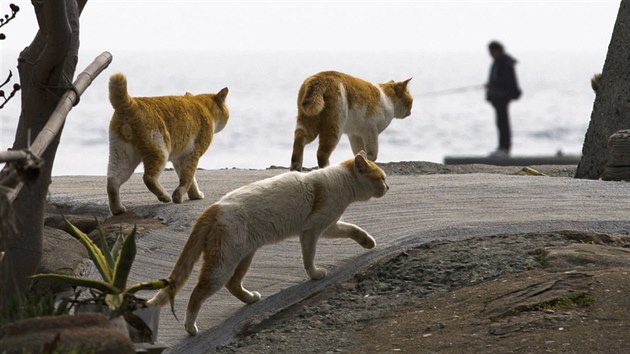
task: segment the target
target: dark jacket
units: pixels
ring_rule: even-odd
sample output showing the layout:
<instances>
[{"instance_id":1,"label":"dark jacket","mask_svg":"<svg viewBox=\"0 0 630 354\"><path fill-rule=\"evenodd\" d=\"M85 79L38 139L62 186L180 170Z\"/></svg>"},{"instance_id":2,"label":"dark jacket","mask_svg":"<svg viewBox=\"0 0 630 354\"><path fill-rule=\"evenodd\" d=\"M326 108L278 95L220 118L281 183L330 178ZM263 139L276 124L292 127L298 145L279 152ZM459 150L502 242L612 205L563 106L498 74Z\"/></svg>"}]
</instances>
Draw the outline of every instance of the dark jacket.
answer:
<instances>
[{"instance_id":1,"label":"dark jacket","mask_svg":"<svg viewBox=\"0 0 630 354\"><path fill-rule=\"evenodd\" d=\"M521 91L519 87L514 67L517 61L507 54L503 54L494 60L490 70L490 74L487 87L486 98L489 101L510 100L517 99L521 96Z\"/></svg>"}]
</instances>

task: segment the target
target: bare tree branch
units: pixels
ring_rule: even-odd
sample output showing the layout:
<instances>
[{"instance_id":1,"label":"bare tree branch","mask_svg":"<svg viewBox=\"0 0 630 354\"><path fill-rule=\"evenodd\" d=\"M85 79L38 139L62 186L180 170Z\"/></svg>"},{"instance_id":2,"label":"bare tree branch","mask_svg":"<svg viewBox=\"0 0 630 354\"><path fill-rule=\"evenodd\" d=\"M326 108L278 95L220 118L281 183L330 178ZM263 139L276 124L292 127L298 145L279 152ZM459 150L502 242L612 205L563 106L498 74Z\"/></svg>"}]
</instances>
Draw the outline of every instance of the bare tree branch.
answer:
<instances>
[{"instance_id":1,"label":"bare tree branch","mask_svg":"<svg viewBox=\"0 0 630 354\"><path fill-rule=\"evenodd\" d=\"M0 27L2 27L7 24L16 17L17 12L19 12L20 8L16 5L12 3L10 4L11 14L12 15L6 15L2 18L0 18ZM4 39L5 38L0 38L0 39Z\"/></svg>"},{"instance_id":2,"label":"bare tree branch","mask_svg":"<svg viewBox=\"0 0 630 354\"><path fill-rule=\"evenodd\" d=\"M0 162L19 161L27 161L31 155L38 156L42 155L59 133L65 122L66 117L75 104L79 101L80 95L90 86L93 81L104 69L108 67L112 60L112 55L108 52L104 52L95 58L93 62L81 73L77 76L72 89L67 91L62 97L57 106L44 127L36 138L28 152L22 150L14 151L0 152ZM14 182L20 179L17 176L20 170L15 167L3 170L4 177L0 176L0 184L14 189L8 195L9 200L13 201L21 189L22 185L11 185L7 182Z\"/></svg>"},{"instance_id":3,"label":"bare tree branch","mask_svg":"<svg viewBox=\"0 0 630 354\"><path fill-rule=\"evenodd\" d=\"M0 151L0 162L12 163L13 162L22 162L28 159L29 158L29 154L27 152L19 150L20 151L14 151L10 150L8 151Z\"/></svg>"}]
</instances>

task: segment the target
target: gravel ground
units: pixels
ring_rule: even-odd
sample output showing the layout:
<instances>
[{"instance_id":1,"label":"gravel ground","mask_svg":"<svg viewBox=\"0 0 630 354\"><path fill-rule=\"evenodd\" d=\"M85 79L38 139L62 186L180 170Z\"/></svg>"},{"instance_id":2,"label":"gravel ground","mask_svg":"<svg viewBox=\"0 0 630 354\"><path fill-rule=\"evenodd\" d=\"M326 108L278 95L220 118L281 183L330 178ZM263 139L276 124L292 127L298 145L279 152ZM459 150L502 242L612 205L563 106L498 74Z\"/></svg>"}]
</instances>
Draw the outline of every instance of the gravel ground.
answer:
<instances>
[{"instance_id":1,"label":"gravel ground","mask_svg":"<svg viewBox=\"0 0 630 354\"><path fill-rule=\"evenodd\" d=\"M320 353L346 351L359 344L360 336L353 335L375 319L386 317L398 307L409 305L420 298L434 296L457 288L491 279L507 272L523 271L540 266L535 253L541 248L550 244L559 245L567 242L565 238L550 235L536 236L523 235L515 237L500 236L456 242L432 242L415 249L408 250L372 266L367 271L357 275L351 282L342 284L289 309L249 330L250 334L217 351L223 353L292 353L299 352ZM524 243L528 245L529 251L523 252Z\"/></svg>"},{"instance_id":2,"label":"gravel ground","mask_svg":"<svg viewBox=\"0 0 630 354\"><path fill-rule=\"evenodd\" d=\"M561 232L539 234L503 235L471 239L457 242L431 242L420 247L402 252L373 266L350 281L328 289L272 317L246 329L242 335L230 344L218 349L218 353L322 353L371 351L387 342L387 338L378 340L366 333L366 328L375 327L380 330L382 322L399 313L422 307L421 302L447 294L453 290L494 280L509 274L534 271L541 268L548 248L586 242L584 238L577 237L572 233ZM429 319L424 316L423 320L433 324L434 328L425 325L420 332L443 328L445 321L439 318ZM394 344L387 351L408 351ZM420 352L429 352L428 348L416 348ZM405 326L417 327L415 322Z\"/></svg>"}]
</instances>

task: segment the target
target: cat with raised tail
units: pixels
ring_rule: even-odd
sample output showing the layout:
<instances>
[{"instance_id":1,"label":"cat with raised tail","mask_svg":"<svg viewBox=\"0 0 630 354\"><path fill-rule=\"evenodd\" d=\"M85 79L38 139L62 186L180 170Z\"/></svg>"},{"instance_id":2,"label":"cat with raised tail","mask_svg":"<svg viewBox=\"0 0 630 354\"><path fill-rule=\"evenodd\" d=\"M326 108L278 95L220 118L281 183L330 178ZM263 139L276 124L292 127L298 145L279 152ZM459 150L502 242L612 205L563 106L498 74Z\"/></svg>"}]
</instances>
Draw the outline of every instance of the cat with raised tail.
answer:
<instances>
[{"instance_id":1,"label":"cat with raised tail","mask_svg":"<svg viewBox=\"0 0 630 354\"><path fill-rule=\"evenodd\" d=\"M195 177L198 161L211 144L214 134L220 132L226 125L229 118L229 111L225 102L228 92L228 88L223 88L216 94L203 94L195 95L188 93L182 96L132 97L128 94L126 77L121 72L110 76L109 87L109 98L114 110L109 129L109 159L107 177L107 190L110 209L113 215L127 212L120 199L120 186L128 180L138 165L142 162L144 166L143 180L148 189L162 202L182 203L184 193L191 199L203 199L204 195L199 189ZM179 178L179 185L170 196L157 179L168 161L171 161Z\"/></svg>"},{"instance_id":2,"label":"cat with raised tail","mask_svg":"<svg viewBox=\"0 0 630 354\"><path fill-rule=\"evenodd\" d=\"M320 169L306 173L290 172L253 183L230 192L206 209L197 220L170 275L171 287L163 289L149 301L150 305L161 306L169 302L187 281L197 260L203 255L203 262L198 281L190 297L185 318L185 329L191 335L197 335L196 318L203 302L223 286L244 303L253 303L261 298L260 293L243 288L243 279L257 250L264 245L278 242L292 236L299 236L302 250L303 264L307 274L312 279L322 279L326 274L326 270L315 266L316 244L320 236L327 238L349 238L368 250L376 246L374 238L358 226L339 220L350 203L382 197L389 189L384 172L361 151L352 159L346 161L337 166Z\"/></svg>"},{"instance_id":3,"label":"cat with raised tail","mask_svg":"<svg viewBox=\"0 0 630 354\"><path fill-rule=\"evenodd\" d=\"M299 89L297 104L298 108L297 122L294 134L294 141L290 169L302 171L304 147L319 136L319 144L317 153L318 167L326 167L329 163L329 157L338 143L342 134L347 134L354 155L363 149L371 161L376 161L378 154L378 136L391 122L393 118L407 118L411 113L413 99L408 90L409 79L401 82L390 81L376 85L358 78L343 73L332 71L326 71L308 77Z\"/></svg>"}]
</instances>

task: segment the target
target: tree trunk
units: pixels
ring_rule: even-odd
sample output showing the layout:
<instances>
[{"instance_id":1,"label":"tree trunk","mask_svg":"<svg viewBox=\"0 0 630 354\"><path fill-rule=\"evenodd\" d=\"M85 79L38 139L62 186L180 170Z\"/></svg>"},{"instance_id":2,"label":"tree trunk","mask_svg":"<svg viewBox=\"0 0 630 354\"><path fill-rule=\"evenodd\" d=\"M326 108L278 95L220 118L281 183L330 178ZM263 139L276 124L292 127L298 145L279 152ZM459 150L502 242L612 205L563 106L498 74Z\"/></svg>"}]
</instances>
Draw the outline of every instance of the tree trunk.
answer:
<instances>
[{"instance_id":1,"label":"tree trunk","mask_svg":"<svg viewBox=\"0 0 630 354\"><path fill-rule=\"evenodd\" d=\"M18 67L22 89L21 99L22 107L13 149L22 149L28 147L33 139L39 134L57 105L62 94L71 87L78 59L79 39L79 15L88 0L57 0L53 1L33 1L39 29L32 43L19 54ZM54 160L62 130L42 156L45 162L36 181L23 187L13 205L16 218L17 235L5 245L5 255L0 264L0 307L4 307L19 296L27 287L30 275L34 274L41 262L44 211Z\"/></svg>"},{"instance_id":2,"label":"tree trunk","mask_svg":"<svg viewBox=\"0 0 630 354\"><path fill-rule=\"evenodd\" d=\"M607 163L608 155L607 143L610 136L617 131L630 128L630 5L628 0L622 0L620 6L617 17L597 93L589 126L583 146L582 157L577 169L575 178L599 179L604 171Z\"/></svg>"}]
</instances>

